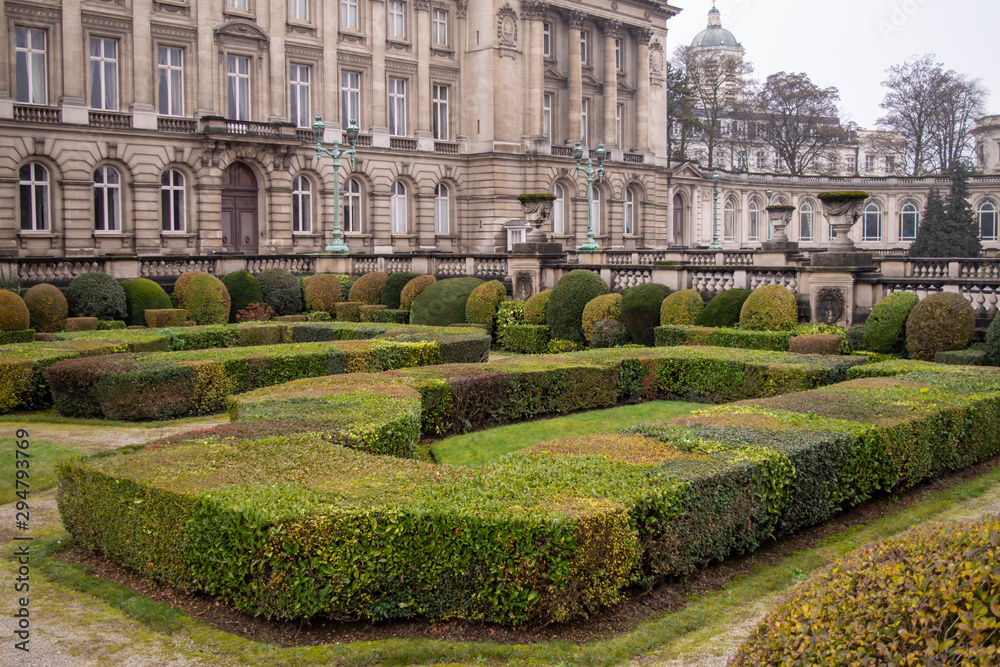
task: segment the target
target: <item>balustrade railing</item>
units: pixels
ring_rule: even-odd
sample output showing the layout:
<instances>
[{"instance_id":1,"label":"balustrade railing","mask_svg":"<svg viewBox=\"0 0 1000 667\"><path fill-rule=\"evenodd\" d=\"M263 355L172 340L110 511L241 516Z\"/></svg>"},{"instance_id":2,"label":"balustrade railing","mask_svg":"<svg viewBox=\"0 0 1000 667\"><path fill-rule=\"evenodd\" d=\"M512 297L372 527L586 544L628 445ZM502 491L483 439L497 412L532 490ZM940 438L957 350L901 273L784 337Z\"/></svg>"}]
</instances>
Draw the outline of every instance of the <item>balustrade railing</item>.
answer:
<instances>
[{"instance_id":1,"label":"balustrade railing","mask_svg":"<svg viewBox=\"0 0 1000 667\"><path fill-rule=\"evenodd\" d=\"M390 148L396 150L417 151L417 140L403 137L390 137Z\"/></svg>"},{"instance_id":2,"label":"balustrade railing","mask_svg":"<svg viewBox=\"0 0 1000 667\"><path fill-rule=\"evenodd\" d=\"M197 120L185 118L165 117L162 116L157 118L157 127L160 132L181 133L195 133L197 130Z\"/></svg>"},{"instance_id":3,"label":"balustrade railing","mask_svg":"<svg viewBox=\"0 0 1000 667\"><path fill-rule=\"evenodd\" d=\"M14 105L14 120L38 123L57 123L61 122L61 113L59 108L22 105Z\"/></svg>"},{"instance_id":4,"label":"balustrade railing","mask_svg":"<svg viewBox=\"0 0 1000 667\"><path fill-rule=\"evenodd\" d=\"M141 260L140 273L141 277L152 279L174 277L178 277L185 272L198 271L216 274L216 259L208 257L198 258L146 258Z\"/></svg>"},{"instance_id":5,"label":"balustrade railing","mask_svg":"<svg viewBox=\"0 0 1000 667\"><path fill-rule=\"evenodd\" d=\"M89 111L89 122L90 126L118 129L128 129L132 127L132 118L131 114L114 112L96 111Z\"/></svg>"}]
</instances>

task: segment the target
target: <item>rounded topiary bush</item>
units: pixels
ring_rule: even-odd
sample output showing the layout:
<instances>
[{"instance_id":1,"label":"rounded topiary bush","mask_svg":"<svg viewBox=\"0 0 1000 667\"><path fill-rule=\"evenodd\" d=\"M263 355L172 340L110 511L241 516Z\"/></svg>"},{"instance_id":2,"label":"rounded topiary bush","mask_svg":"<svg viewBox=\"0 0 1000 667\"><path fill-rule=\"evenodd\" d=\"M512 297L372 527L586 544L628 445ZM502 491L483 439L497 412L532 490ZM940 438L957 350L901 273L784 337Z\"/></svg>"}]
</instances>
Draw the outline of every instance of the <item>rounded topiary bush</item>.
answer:
<instances>
[{"instance_id":1,"label":"rounded topiary bush","mask_svg":"<svg viewBox=\"0 0 1000 667\"><path fill-rule=\"evenodd\" d=\"M622 294L608 293L591 299L585 306L581 318L581 323L585 341L590 344L594 327L597 322L606 319L621 320L621 310Z\"/></svg>"},{"instance_id":2,"label":"rounded topiary bush","mask_svg":"<svg viewBox=\"0 0 1000 667\"><path fill-rule=\"evenodd\" d=\"M739 322L740 329L757 330L786 330L794 328L798 321L798 313L795 295L792 291L785 287L776 285L767 285L754 290L747 298L742 307Z\"/></svg>"},{"instance_id":3,"label":"rounded topiary bush","mask_svg":"<svg viewBox=\"0 0 1000 667\"><path fill-rule=\"evenodd\" d=\"M919 297L909 292L898 292L889 295L878 302L872 309L865 323L862 345L862 349L880 353L901 353L905 346L904 337L906 322L912 309L919 301Z\"/></svg>"},{"instance_id":4,"label":"rounded topiary bush","mask_svg":"<svg viewBox=\"0 0 1000 667\"><path fill-rule=\"evenodd\" d=\"M102 272L91 272L81 274L72 280L65 291L70 317L95 317L100 320L125 320L127 315L126 295L120 283L109 275Z\"/></svg>"},{"instance_id":5,"label":"rounded topiary bush","mask_svg":"<svg viewBox=\"0 0 1000 667\"><path fill-rule=\"evenodd\" d=\"M264 303L263 295L258 279L244 269L227 274L221 278L229 293L231 305L230 312L230 322L237 322L236 314L251 304Z\"/></svg>"},{"instance_id":6,"label":"rounded topiary bush","mask_svg":"<svg viewBox=\"0 0 1000 667\"><path fill-rule=\"evenodd\" d=\"M174 307L167 292L158 284L151 280L143 278L126 279L120 283L126 297L127 307L127 315L125 319L129 325L146 326L145 311L149 309L170 309Z\"/></svg>"},{"instance_id":7,"label":"rounded topiary bush","mask_svg":"<svg viewBox=\"0 0 1000 667\"><path fill-rule=\"evenodd\" d=\"M375 305L380 303L382 291L385 284L389 276L384 272L376 271L362 275L353 285L350 290L348 300L354 302L370 305Z\"/></svg>"},{"instance_id":8,"label":"rounded topiary bush","mask_svg":"<svg viewBox=\"0 0 1000 667\"><path fill-rule=\"evenodd\" d=\"M342 283L334 274L318 274L309 277L304 281L303 295L307 311L322 311L330 314L335 313L335 304L341 300L342 292Z\"/></svg>"},{"instance_id":9,"label":"rounded topiary bush","mask_svg":"<svg viewBox=\"0 0 1000 667\"><path fill-rule=\"evenodd\" d=\"M218 278L208 273L201 272L196 274L182 284L179 289L175 283L174 293L178 308L188 310L189 318L199 325L224 324L228 322L231 314L231 298L228 290L223 282Z\"/></svg>"},{"instance_id":10,"label":"rounded topiary bush","mask_svg":"<svg viewBox=\"0 0 1000 667\"><path fill-rule=\"evenodd\" d=\"M714 297L707 303L695 322L697 326L714 327L734 327L738 325L742 308L744 303L751 293L750 289L731 289L722 292Z\"/></svg>"},{"instance_id":11,"label":"rounded topiary bush","mask_svg":"<svg viewBox=\"0 0 1000 667\"><path fill-rule=\"evenodd\" d=\"M181 274L177 279L173 287L172 296L175 304L177 304L177 300L180 294L182 294L186 287L193 278L204 273L200 271L190 271Z\"/></svg>"},{"instance_id":12,"label":"rounded topiary bush","mask_svg":"<svg viewBox=\"0 0 1000 667\"><path fill-rule=\"evenodd\" d=\"M68 314L68 303L61 290L53 285L43 283L31 287L25 293L23 299L30 315L30 327L39 332L50 333L64 331Z\"/></svg>"},{"instance_id":13,"label":"rounded topiary bush","mask_svg":"<svg viewBox=\"0 0 1000 667\"><path fill-rule=\"evenodd\" d=\"M411 314L410 323L423 325L444 326L464 322L467 301L474 290L484 283L481 279L467 277L447 279L435 282L422 291L410 307Z\"/></svg>"},{"instance_id":14,"label":"rounded topiary bush","mask_svg":"<svg viewBox=\"0 0 1000 667\"><path fill-rule=\"evenodd\" d=\"M569 272L560 279L553 288L546 309L546 322L549 326L552 338L581 342L585 340L582 328L583 310L592 299L610 292L609 287L599 275L592 271L583 269L578 269Z\"/></svg>"},{"instance_id":15,"label":"rounded topiary bush","mask_svg":"<svg viewBox=\"0 0 1000 667\"><path fill-rule=\"evenodd\" d=\"M27 306L22 298L13 292L8 290L0 290L0 331L19 331L28 329L30 326L30 314Z\"/></svg>"},{"instance_id":16,"label":"rounded topiary bush","mask_svg":"<svg viewBox=\"0 0 1000 667\"><path fill-rule=\"evenodd\" d=\"M547 307L552 291L551 289L547 289L532 296L526 301L524 312L525 323L531 325L545 325L547 321Z\"/></svg>"},{"instance_id":17,"label":"rounded topiary bush","mask_svg":"<svg viewBox=\"0 0 1000 667\"><path fill-rule=\"evenodd\" d=\"M493 280L482 284L472 291L466 304L465 321L469 323L486 324L492 326L495 322L499 305L506 299L507 291L503 283L497 280Z\"/></svg>"},{"instance_id":18,"label":"rounded topiary bush","mask_svg":"<svg viewBox=\"0 0 1000 667\"><path fill-rule=\"evenodd\" d=\"M928 296L914 305L906 322L906 348L910 358L932 361L937 352L965 349L974 338L975 320L975 312L969 301L958 293L940 292Z\"/></svg>"},{"instance_id":19,"label":"rounded topiary bush","mask_svg":"<svg viewBox=\"0 0 1000 667\"><path fill-rule=\"evenodd\" d=\"M949 523L911 529L894 538L857 549L794 590L752 633L730 664L740 667L764 665L922 665L995 664L1000 646L995 603L1000 596L1000 579L996 572L996 546L1000 538L1000 519L994 515L976 521Z\"/></svg>"},{"instance_id":20,"label":"rounded topiary bush","mask_svg":"<svg viewBox=\"0 0 1000 667\"><path fill-rule=\"evenodd\" d=\"M436 282L436 277L432 275L421 275L410 280L401 291L400 298L400 308L405 309L409 309L418 296L428 287Z\"/></svg>"},{"instance_id":21,"label":"rounded topiary bush","mask_svg":"<svg viewBox=\"0 0 1000 667\"><path fill-rule=\"evenodd\" d=\"M300 283L297 277L287 270L278 268L273 268L266 270L257 276L262 293L264 303L270 306L278 316L290 315L299 312L302 301Z\"/></svg>"},{"instance_id":22,"label":"rounded topiary bush","mask_svg":"<svg viewBox=\"0 0 1000 667\"><path fill-rule=\"evenodd\" d=\"M984 343L984 364L995 366L1000 366L1000 317L994 316L987 330Z\"/></svg>"},{"instance_id":23,"label":"rounded topiary bush","mask_svg":"<svg viewBox=\"0 0 1000 667\"><path fill-rule=\"evenodd\" d=\"M687 289L672 293L663 300L660 311L660 325L694 325L704 306L703 299L698 291L691 289Z\"/></svg>"},{"instance_id":24,"label":"rounded topiary bush","mask_svg":"<svg viewBox=\"0 0 1000 667\"><path fill-rule=\"evenodd\" d=\"M590 346L594 348L607 348L620 346L625 344L628 339L628 332L626 328L620 321L613 319L603 319L595 323L591 336Z\"/></svg>"},{"instance_id":25,"label":"rounded topiary bush","mask_svg":"<svg viewBox=\"0 0 1000 667\"><path fill-rule=\"evenodd\" d=\"M401 293L404 287L413 279L417 277L417 274L410 272L396 272L389 275L382 289L380 303L387 306L387 309L399 309Z\"/></svg>"},{"instance_id":26,"label":"rounded topiary bush","mask_svg":"<svg viewBox=\"0 0 1000 667\"><path fill-rule=\"evenodd\" d=\"M654 328L660 324L660 311L662 302L670 293L670 288L664 285L653 283L648 283L630 287L622 294L621 311L621 318L631 339L637 343L648 346L654 345Z\"/></svg>"}]
</instances>

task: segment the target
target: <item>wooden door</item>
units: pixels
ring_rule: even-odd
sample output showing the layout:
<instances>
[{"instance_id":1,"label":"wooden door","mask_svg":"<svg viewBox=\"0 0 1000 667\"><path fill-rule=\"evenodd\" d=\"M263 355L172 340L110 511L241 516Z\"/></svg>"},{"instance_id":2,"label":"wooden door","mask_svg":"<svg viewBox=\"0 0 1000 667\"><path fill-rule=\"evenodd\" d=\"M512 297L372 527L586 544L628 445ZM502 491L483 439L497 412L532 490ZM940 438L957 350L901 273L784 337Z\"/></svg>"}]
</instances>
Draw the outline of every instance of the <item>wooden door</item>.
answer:
<instances>
[{"instance_id":1,"label":"wooden door","mask_svg":"<svg viewBox=\"0 0 1000 667\"><path fill-rule=\"evenodd\" d=\"M223 237L222 242L223 248L228 251L249 254L258 254L258 192L256 179L251 171L246 165L236 162L224 171L222 182L222 206L221 229Z\"/></svg>"}]
</instances>

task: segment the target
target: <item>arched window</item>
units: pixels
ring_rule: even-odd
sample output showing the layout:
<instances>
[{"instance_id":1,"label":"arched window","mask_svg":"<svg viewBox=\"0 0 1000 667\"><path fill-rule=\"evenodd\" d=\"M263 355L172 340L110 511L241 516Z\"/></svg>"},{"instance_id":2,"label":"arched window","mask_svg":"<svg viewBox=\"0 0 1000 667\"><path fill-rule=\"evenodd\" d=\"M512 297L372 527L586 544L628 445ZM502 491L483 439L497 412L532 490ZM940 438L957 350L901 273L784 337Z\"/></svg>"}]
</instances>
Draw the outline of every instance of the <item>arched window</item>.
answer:
<instances>
[{"instance_id":1,"label":"arched window","mask_svg":"<svg viewBox=\"0 0 1000 667\"><path fill-rule=\"evenodd\" d=\"M439 183L435 189L435 205L434 209L435 221L435 233L440 234L450 234L450 195L449 188L444 183Z\"/></svg>"},{"instance_id":2,"label":"arched window","mask_svg":"<svg viewBox=\"0 0 1000 667\"><path fill-rule=\"evenodd\" d=\"M362 232L361 186L357 180L352 178L345 181L342 196L342 225L344 232Z\"/></svg>"},{"instance_id":3,"label":"arched window","mask_svg":"<svg viewBox=\"0 0 1000 667\"><path fill-rule=\"evenodd\" d=\"M398 234L403 234L407 233L407 200L406 187L401 181L396 181L391 185L390 211L391 233Z\"/></svg>"},{"instance_id":4,"label":"arched window","mask_svg":"<svg viewBox=\"0 0 1000 667\"><path fill-rule=\"evenodd\" d=\"M878 202L873 201L867 204L863 211L863 241L881 241L882 237L882 209Z\"/></svg>"},{"instance_id":5,"label":"arched window","mask_svg":"<svg viewBox=\"0 0 1000 667\"><path fill-rule=\"evenodd\" d=\"M176 170L168 170L161 175L161 227L163 231L183 232L185 228L185 186L183 174Z\"/></svg>"},{"instance_id":6,"label":"arched window","mask_svg":"<svg viewBox=\"0 0 1000 667\"><path fill-rule=\"evenodd\" d=\"M901 206L899 214L899 236L900 240L913 240L916 236L919 224L919 210L916 204L912 201L907 201Z\"/></svg>"},{"instance_id":7,"label":"arched window","mask_svg":"<svg viewBox=\"0 0 1000 667\"><path fill-rule=\"evenodd\" d=\"M119 174L112 166L101 166L94 171L94 199L95 229L101 231L121 231L121 178Z\"/></svg>"},{"instance_id":8,"label":"arched window","mask_svg":"<svg viewBox=\"0 0 1000 667\"><path fill-rule=\"evenodd\" d=\"M814 210L812 204L807 201L799 204L799 240L807 242L813 240L814 230Z\"/></svg>"},{"instance_id":9,"label":"arched window","mask_svg":"<svg viewBox=\"0 0 1000 667\"><path fill-rule=\"evenodd\" d=\"M625 189L625 195L623 217L623 235L635 235L635 195L631 189Z\"/></svg>"},{"instance_id":10,"label":"arched window","mask_svg":"<svg viewBox=\"0 0 1000 667\"><path fill-rule=\"evenodd\" d=\"M985 200L979 205L977 213L979 223L980 237L983 240L995 241L998 237L998 208L996 203L991 200Z\"/></svg>"},{"instance_id":11,"label":"arched window","mask_svg":"<svg viewBox=\"0 0 1000 667\"><path fill-rule=\"evenodd\" d=\"M755 199L751 199L748 205L748 240L753 241L759 240L760 236L760 224L761 208L759 202Z\"/></svg>"},{"instance_id":12,"label":"arched window","mask_svg":"<svg viewBox=\"0 0 1000 667\"><path fill-rule=\"evenodd\" d=\"M45 167L37 163L30 163L22 166L19 171L20 201L20 229L27 231L49 231L49 176Z\"/></svg>"},{"instance_id":13,"label":"arched window","mask_svg":"<svg viewBox=\"0 0 1000 667\"><path fill-rule=\"evenodd\" d=\"M727 241L736 241L736 203L734 199L730 198L726 200L724 207L723 234L723 239Z\"/></svg>"},{"instance_id":14,"label":"arched window","mask_svg":"<svg viewBox=\"0 0 1000 667\"><path fill-rule=\"evenodd\" d=\"M292 232L312 232L311 184L308 178L300 175L294 178L292 184L292 213L293 217Z\"/></svg>"},{"instance_id":15,"label":"arched window","mask_svg":"<svg viewBox=\"0 0 1000 667\"><path fill-rule=\"evenodd\" d=\"M552 216L552 234L565 234L564 222L565 200L565 195L564 188L558 184L553 184L552 189L552 194L556 196L553 203Z\"/></svg>"},{"instance_id":16,"label":"arched window","mask_svg":"<svg viewBox=\"0 0 1000 667\"><path fill-rule=\"evenodd\" d=\"M592 208L593 212L593 232L595 236L601 234L601 201L600 190L594 186L593 191L593 204Z\"/></svg>"}]
</instances>

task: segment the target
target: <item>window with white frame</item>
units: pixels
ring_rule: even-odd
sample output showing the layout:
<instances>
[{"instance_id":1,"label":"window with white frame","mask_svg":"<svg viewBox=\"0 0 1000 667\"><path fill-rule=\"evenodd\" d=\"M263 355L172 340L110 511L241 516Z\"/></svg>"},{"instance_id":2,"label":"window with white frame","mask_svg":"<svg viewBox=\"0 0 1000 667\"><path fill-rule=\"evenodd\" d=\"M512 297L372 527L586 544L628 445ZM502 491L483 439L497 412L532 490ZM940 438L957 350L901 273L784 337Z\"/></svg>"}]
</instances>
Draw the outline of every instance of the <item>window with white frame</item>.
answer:
<instances>
[{"instance_id":1,"label":"window with white frame","mask_svg":"<svg viewBox=\"0 0 1000 667\"><path fill-rule=\"evenodd\" d=\"M344 191L342 197L342 223L344 232L353 232L357 233L362 231L361 185L356 179L347 179L344 184Z\"/></svg>"},{"instance_id":2,"label":"window with white frame","mask_svg":"<svg viewBox=\"0 0 1000 667\"><path fill-rule=\"evenodd\" d=\"M359 30L359 4L358 0L341 0L341 29Z\"/></svg>"},{"instance_id":3,"label":"window with white frame","mask_svg":"<svg viewBox=\"0 0 1000 667\"><path fill-rule=\"evenodd\" d=\"M581 126L580 130L581 134L580 139L583 146L589 146L589 99L581 99L581 107L580 122Z\"/></svg>"},{"instance_id":4,"label":"window with white frame","mask_svg":"<svg viewBox=\"0 0 1000 667\"><path fill-rule=\"evenodd\" d=\"M593 233L598 236L601 232L601 192L595 185L592 190L592 213Z\"/></svg>"},{"instance_id":5,"label":"window with white frame","mask_svg":"<svg viewBox=\"0 0 1000 667\"><path fill-rule=\"evenodd\" d=\"M751 199L748 205L748 240L753 241L759 240L760 236L760 230L761 208L759 202L755 199Z\"/></svg>"},{"instance_id":6,"label":"window with white frame","mask_svg":"<svg viewBox=\"0 0 1000 667\"><path fill-rule=\"evenodd\" d=\"M400 181L396 181L392 183L390 195L390 223L391 233L398 234L406 234L408 229L407 220L407 194L405 184Z\"/></svg>"},{"instance_id":7,"label":"window with white frame","mask_svg":"<svg viewBox=\"0 0 1000 667\"><path fill-rule=\"evenodd\" d=\"M863 241L881 241L882 237L882 207L876 202L870 202L864 207L863 214Z\"/></svg>"},{"instance_id":8,"label":"window with white frame","mask_svg":"<svg viewBox=\"0 0 1000 667\"><path fill-rule=\"evenodd\" d=\"M432 12L432 43L437 46L448 46L448 12L444 10L435 8Z\"/></svg>"},{"instance_id":9,"label":"window with white frame","mask_svg":"<svg viewBox=\"0 0 1000 667\"><path fill-rule=\"evenodd\" d=\"M231 9L234 9L244 11L248 11L248 0L226 0L226 6Z\"/></svg>"},{"instance_id":10,"label":"window with white frame","mask_svg":"<svg viewBox=\"0 0 1000 667\"><path fill-rule=\"evenodd\" d=\"M998 208L996 203L991 200L985 200L978 206L977 215L981 240L994 241L998 240Z\"/></svg>"},{"instance_id":11,"label":"window with white frame","mask_svg":"<svg viewBox=\"0 0 1000 667\"><path fill-rule=\"evenodd\" d=\"M305 21L309 21L308 0L289 0L289 18L294 20Z\"/></svg>"},{"instance_id":12,"label":"window with white frame","mask_svg":"<svg viewBox=\"0 0 1000 667\"><path fill-rule=\"evenodd\" d=\"M438 85L436 84L432 86L432 128L434 140L446 141L450 138L449 129L449 87L444 85Z\"/></svg>"},{"instance_id":13,"label":"window with white frame","mask_svg":"<svg viewBox=\"0 0 1000 667\"><path fill-rule=\"evenodd\" d=\"M767 154L766 150L756 150L756 166L757 170L762 171L766 170L768 165Z\"/></svg>"},{"instance_id":14,"label":"window with white frame","mask_svg":"<svg viewBox=\"0 0 1000 667\"><path fill-rule=\"evenodd\" d=\"M46 32L41 29L21 27L15 27L15 101L30 104L47 104L47 71L46 48Z\"/></svg>"},{"instance_id":15,"label":"window with white frame","mask_svg":"<svg viewBox=\"0 0 1000 667\"><path fill-rule=\"evenodd\" d=\"M618 104L616 107L616 145L621 149L624 145L624 128L625 104Z\"/></svg>"},{"instance_id":16,"label":"window with white frame","mask_svg":"<svg viewBox=\"0 0 1000 667\"><path fill-rule=\"evenodd\" d=\"M387 5L388 18L387 25L387 35L392 38L405 39L406 35L405 28L405 3L400 0L388 0Z\"/></svg>"},{"instance_id":17,"label":"window with white frame","mask_svg":"<svg viewBox=\"0 0 1000 667\"><path fill-rule=\"evenodd\" d=\"M228 55L227 60L227 82L228 104L228 116L230 120L250 121L250 58L242 56Z\"/></svg>"},{"instance_id":18,"label":"window with white frame","mask_svg":"<svg viewBox=\"0 0 1000 667\"><path fill-rule=\"evenodd\" d=\"M309 66L291 64L290 69L289 87L290 95L290 121L298 127L303 128L311 128L310 81L311 70Z\"/></svg>"},{"instance_id":19,"label":"window with white frame","mask_svg":"<svg viewBox=\"0 0 1000 667\"><path fill-rule=\"evenodd\" d=\"M406 136L406 81L403 79L393 78L389 78L388 98L389 108L389 134L392 136Z\"/></svg>"},{"instance_id":20,"label":"window with white frame","mask_svg":"<svg viewBox=\"0 0 1000 667\"><path fill-rule=\"evenodd\" d=\"M876 171L877 161L877 155L867 154L865 156L865 169L867 173L872 173Z\"/></svg>"},{"instance_id":21,"label":"window with white frame","mask_svg":"<svg viewBox=\"0 0 1000 667\"><path fill-rule=\"evenodd\" d=\"M553 201L552 218L552 234L565 234L564 218L565 206L565 192L563 187L558 184L553 184L551 192L556 197Z\"/></svg>"},{"instance_id":22,"label":"window with white frame","mask_svg":"<svg viewBox=\"0 0 1000 667\"><path fill-rule=\"evenodd\" d=\"M20 229L24 231L48 231L50 222L49 179L48 172L43 165L36 163L29 163L20 167L19 171L20 219Z\"/></svg>"},{"instance_id":23,"label":"window with white frame","mask_svg":"<svg viewBox=\"0 0 1000 667\"><path fill-rule=\"evenodd\" d=\"M728 241L736 241L736 201L729 197L724 204L723 240Z\"/></svg>"},{"instance_id":24,"label":"window with white frame","mask_svg":"<svg viewBox=\"0 0 1000 667\"><path fill-rule=\"evenodd\" d=\"M542 132L548 142L552 142L552 116L553 98L552 94L546 93L543 96L542 118L543 124Z\"/></svg>"},{"instance_id":25,"label":"window with white frame","mask_svg":"<svg viewBox=\"0 0 1000 667\"><path fill-rule=\"evenodd\" d=\"M305 176L299 175L294 178L292 184L292 232L312 232L311 182Z\"/></svg>"},{"instance_id":26,"label":"window with white frame","mask_svg":"<svg viewBox=\"0 0 1000 667\"><path fill-rule=\"evenodd\" d=\"M165 46L158 46L157 51L158 83L158 110L160 115L183 116L183 54L180 48Z\"/></svg>"},{"instance_id":27,"label":"window with white frame","mask_svg":"<svg viewBox=\"0 0 1000 667\"><path fill-rule=\"evenodd\" d=\"M635 231L635 196L632 189L626 189L623 210L623 235L634 235Z\"/></svg>"},{"instance_id":28,"label":"window with white frame","mask_svg":"<svg viewBox=\"0 0 1000 667\"><path fill-rule=\"evenodd\" d=\"M615 49L615 57L616 71L622 72L624 68L624 41L620 38L616 38L614 43Z\"/></svg>"},{"instance_id":29,"label":"window with white frame","mask_svg":"<svg viewBox=\"0 0 1000 667\"><path fill-rule=\"evenodd\" d=\"M920 212L915 202L911 201L907 201L901 206L899 214L899 236L900 240L911 240L915 238L918 230Z\"/></svg>"},{"instance_id":30,"label":"window with white frame","mask_svg":"<svg viewBox=\"0 0 1000 667\"><path fill-rule=\"evenodd\" d=\"M118 94L118 40L96 37L91 37L89 41L90 47L90 106L94 109L110 111L115 111L119 109Z\"/></svg>"},{"instance_id":31,"label":"window with white frame","mask_svg":"<svg viewBox=\"0 0 1000 667\"><path fill-rule=\"evenodd\" d=\"M589 61L589 32L584 30L580 30L581 56L581 62L586 65Z\"/></svg>"},{"instance_id":32,"label":"window with white frame","mask_svg":"<svg viewBox=\"0 0 1000 667\"><path fill-rule=\"evenodd\" d=\"M814 230L814 210L811 202L802 202L799 207L799 240L807 242L813 240Z\"/></svg>"},{"instance_id":33,"label":"window with white frame","mask_svg":"<svg viewBox=\"0 0 1000 667\"><path fill-rule=\"evenodd\" d=\"M435 189L434 213L435 227L435 233L444 235L450 233L450 192L447 184L439 183Z\"/></svg>"},{"instance_id":34,"label":"window with white frame","mask_svg":"<svg viewBox=\"0 0 1000 667\"><path fill-rule=\"evenodd\" d=\"M94 201L95 229L99 231L121 231L121 178L117 170L109 166L99 166L94 173Z\"/></svg>"},{"instance_id":35,"label":"window with white frame","mask_svg":"<svg viewBox=\"0 0 1000 667\"><path fill-rule=\"evenodd\" d=\"M176 170L167 170L161 176L161 230L167 232L185 232L185 183L183 174Z\"/></svg>"},{"instance_id":36,"label":"window with white frame","mask_svg":"<svg viewBox=\"0 0 1000 667\"><path fill-rule=\"evenodd\" d=\"M345 129L353 119L359 127L361 126L360 109L361 81L361 73L345 71L341 75L341 124Z\"/></svg>"},{"instance_id":37,"label":"window with white frame","mask_svg":"<svg viewBox=\"0 0 1000 667\"><path fill-rule=\"evenodd\" d=\"M846 170L849 175L853 175L856 171L857 161L855 156L848 156L846 159Z\"/></svg>"},{"instance_id":38,"label":"window with white frame","mask_svg":"<svg viewBox=\"0 0 1000 667\"><path fill-rule=\"evenodd\" d=\"M549 22L543 22L542 29L542 47L543 57L550 58L553 56L553 39L552 24Z\"/></svg>"}]
</instances>

